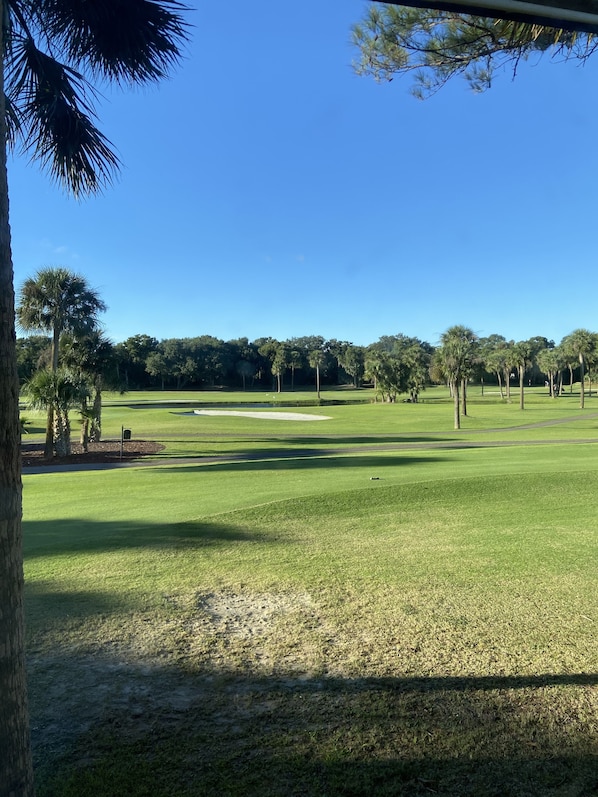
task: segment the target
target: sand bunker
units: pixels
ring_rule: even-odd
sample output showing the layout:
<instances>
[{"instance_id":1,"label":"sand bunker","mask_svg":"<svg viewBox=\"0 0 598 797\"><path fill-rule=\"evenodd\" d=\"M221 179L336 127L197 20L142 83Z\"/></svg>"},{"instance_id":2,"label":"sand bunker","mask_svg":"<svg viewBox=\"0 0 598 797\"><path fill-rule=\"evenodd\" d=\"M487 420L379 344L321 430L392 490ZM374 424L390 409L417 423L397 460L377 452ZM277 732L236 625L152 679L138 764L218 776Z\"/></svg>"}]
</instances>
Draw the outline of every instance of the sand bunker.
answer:
<instances>
[{"instance_id":1,"label":"sand bunker","mask_svg":"<svg viewBox=\"0 0 598 797\"><path fill-rule=\"evenodd\" d=\"M202 415L223 415L266 419L290 421L318 421L331 419L330 416L314 415L291 412L269 411L250 411L228 410L200 410L196 409L193 414Z\"/></svg>"}]
</instances>

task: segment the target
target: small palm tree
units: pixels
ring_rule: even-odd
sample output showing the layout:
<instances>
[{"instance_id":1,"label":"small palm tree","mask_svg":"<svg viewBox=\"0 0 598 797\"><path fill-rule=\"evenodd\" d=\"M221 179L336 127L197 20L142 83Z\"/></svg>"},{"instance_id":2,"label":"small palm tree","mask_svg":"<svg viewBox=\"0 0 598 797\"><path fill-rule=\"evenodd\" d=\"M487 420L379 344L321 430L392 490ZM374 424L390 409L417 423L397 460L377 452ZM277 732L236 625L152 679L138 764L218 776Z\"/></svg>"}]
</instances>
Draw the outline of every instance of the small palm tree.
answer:
<instances>
[{"instance_id":1,"label":"small palm tree","mask_svg":"<svg viewBox=\"0 0 598 797\"><path fill-rule=\"evenodd\" d=\"M82 396L87 394L87 385L74 373L65 369L59 369L55 371L45 369L36 372L29 382L25 385L24 392L32 408L37 409L53 410L47 414L52 420L53 427L49 432L54 445L51 454L55 453L60 457L68 456L71 452L69 409L81 403Z\"/></svg>"},{"instance_id":2,"label":"small palm tree","mask_svg":"<svg viewBox=\"0 0 598 797\"><path fill-rule=\"evenodd\" d=\"M84 451L88 451L88 442L101 442L102 406L102 391L106 385L116 389L120 387L116 375L116 360L113 343L100 331L94 330L82 337L64 336L61 348L61 358L65 365L79 375L80 379L86 382L89 389L81 394L81 436L80 441Z\"/></svg>"}]
</instances>

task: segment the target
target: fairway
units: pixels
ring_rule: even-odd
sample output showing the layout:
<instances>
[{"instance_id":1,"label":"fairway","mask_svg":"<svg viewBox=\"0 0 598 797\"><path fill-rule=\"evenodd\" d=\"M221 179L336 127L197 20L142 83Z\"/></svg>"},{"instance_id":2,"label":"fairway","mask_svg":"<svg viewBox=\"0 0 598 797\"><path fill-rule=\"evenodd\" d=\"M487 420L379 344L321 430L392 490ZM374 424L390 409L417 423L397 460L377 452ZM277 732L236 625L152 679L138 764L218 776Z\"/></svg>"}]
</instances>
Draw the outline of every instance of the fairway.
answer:
<instances>
[{"instance_id":1,"label":"fairway","mask_svg":"<svg viewBox=\"0 0 598 797\"><path fill-rule=\"evenodd\" d=\"M301 408L301 414L330 416L317 422L217 415L193 417L178 408L114 399L104 414L108 435L128 425L140 439L158 440L165 446L160 459L135 468L26 474L24 478L26 597L31 716L39 796L177 795L258 797L364 795L549 795L585 797L598 792L598 599L596 593L598 493L598 404L579 413L574 398L554 402L532 393L524 413L491 397L474 399L460 433L451 429L451 407L441 389L420 405L360 404Z\"/></svg>"}]
</instances>

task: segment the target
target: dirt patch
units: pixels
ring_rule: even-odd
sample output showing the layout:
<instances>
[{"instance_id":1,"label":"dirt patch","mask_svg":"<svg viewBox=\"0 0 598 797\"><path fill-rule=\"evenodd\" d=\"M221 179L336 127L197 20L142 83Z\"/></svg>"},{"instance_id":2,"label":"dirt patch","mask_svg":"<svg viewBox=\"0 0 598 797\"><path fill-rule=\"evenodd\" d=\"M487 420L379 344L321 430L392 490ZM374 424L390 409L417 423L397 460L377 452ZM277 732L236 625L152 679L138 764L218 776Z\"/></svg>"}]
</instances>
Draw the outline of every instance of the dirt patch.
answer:
<instances>
[{"instance_id":1,"label":"dirt patch","mask_svg":"<svg viewBox=\"0 0 598 797\"><path fill-rule=\"evenodd\" d=\"M70 456L64 457L54 457L48 460L44 456L44 448L43 443L23 443L22 450L22 467L35 466L54 466L58 464L84 464L107 463L121 461L121 445L119 440L96 443L90 443L88 452L84 452L80 444L72 444L72 452ZM164 449L164 445L151 441L134 440L125 442L123 447L122 456L122 461L130 461L157 454Z\"/></svg>"}]
</instances>

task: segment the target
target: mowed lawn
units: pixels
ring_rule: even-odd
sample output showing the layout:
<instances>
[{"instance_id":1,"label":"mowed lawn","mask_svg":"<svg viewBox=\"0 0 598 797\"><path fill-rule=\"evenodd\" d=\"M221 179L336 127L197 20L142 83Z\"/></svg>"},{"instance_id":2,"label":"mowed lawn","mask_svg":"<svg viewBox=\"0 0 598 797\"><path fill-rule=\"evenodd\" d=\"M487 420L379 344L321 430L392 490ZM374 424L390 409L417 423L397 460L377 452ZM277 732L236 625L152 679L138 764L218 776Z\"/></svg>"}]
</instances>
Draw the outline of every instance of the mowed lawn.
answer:
<instances>
[{"instance_id":1,"label":"mowed lawn","mask_svg":"<svg viewBox=\"0 0 598 797\"><path fill-rule=\"evenodd\" d=\"M597 593L598 449L598 423L592 404L580 414L573 398L553 403L538 395L525 412L495 401L472 403L462 432L453 432L451 403L309 407L299 411L330 415L330 421L293 422L183 415L166 408L111 406L104 421L108 432L129 424L135 433L164 442L162 465L98 472L25 475L25 541L30 694L38 795L265 795L556 795L584 797L598 793L598 603ZM195 458L177 465L181 453Z\"/></svg>"}]
</instances>

